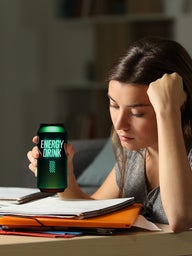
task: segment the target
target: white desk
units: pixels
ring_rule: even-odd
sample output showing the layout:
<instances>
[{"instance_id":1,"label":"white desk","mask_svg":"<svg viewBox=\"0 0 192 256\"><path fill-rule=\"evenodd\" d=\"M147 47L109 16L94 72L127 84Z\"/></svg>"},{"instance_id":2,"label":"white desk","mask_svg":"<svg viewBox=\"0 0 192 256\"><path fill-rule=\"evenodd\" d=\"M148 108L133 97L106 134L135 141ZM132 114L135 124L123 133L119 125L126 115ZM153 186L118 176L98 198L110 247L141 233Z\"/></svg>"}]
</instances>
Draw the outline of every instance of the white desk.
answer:
<instances>
[{"instance_id":1,"label":"white desk","mask_svg":"<svg viewBox=\"0 0 192 256\"><path fill-rule=\"evenodd\" d=\"M106 236L85 236L65 239L61 238L43 238L19 236L0 236L0 254L4 256L14 255L39 256L37 255L48 256L50 255L55 256L100 256L104 255L105 256L142 255L162 256L171 255L192 255L192 231L189 231L178 234L173 234L167 226L163 226L163 232L145 232L141 231L135 232L129 231L126 235Z\"/></svg>"}]
</instances>

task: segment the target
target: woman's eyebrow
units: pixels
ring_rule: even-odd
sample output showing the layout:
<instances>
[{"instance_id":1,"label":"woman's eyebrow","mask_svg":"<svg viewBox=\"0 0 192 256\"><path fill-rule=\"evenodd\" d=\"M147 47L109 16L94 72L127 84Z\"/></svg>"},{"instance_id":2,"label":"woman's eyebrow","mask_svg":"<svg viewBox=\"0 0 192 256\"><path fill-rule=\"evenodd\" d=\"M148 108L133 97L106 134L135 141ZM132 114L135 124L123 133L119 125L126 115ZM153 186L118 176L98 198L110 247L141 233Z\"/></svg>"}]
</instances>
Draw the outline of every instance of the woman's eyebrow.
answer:
<instances>
[{"instance_id":1,"label":"woman's eyebrow","mask_svg":"<svg viewBox=\"0 0 192 256\"><path fill-rule=\"evenodd\" d=\"M136 103L132 104L126 106L128 107L131 108L144 107L152 106L148 103ZM108 93L108 98L114 102L117 102L111 97Z\"/></svg>"},{"instance_id":2,"label":"woman's eyebrow","mask_svg":"<svg viewBox=\"0 0 192 256\"><path fill-rule=\"evenodd\" d=\"M108 98L113 101L116 102L109 94L107 94Z\"/></svg>"},{"instance_id":3,"label":"woman's eyebrow","mask_svg":"<svg viewBox=\"0 0 192 256\"><path fill-rule=\"evenodd\" d=\"M146 107L151 106L150 104L146 103L134 103L136 104L127 105L127 107L132 108L142 107Z\"/></svg>"}]
</instances>

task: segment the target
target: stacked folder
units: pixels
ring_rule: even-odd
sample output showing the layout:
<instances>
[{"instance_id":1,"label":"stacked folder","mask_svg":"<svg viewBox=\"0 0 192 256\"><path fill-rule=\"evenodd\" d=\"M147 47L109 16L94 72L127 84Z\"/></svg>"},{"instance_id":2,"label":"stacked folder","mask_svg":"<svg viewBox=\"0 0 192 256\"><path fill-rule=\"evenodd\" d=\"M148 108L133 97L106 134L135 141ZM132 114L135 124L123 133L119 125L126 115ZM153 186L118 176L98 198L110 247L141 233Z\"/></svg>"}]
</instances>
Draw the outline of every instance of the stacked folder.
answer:
<instances>
[{"instance_id":1,"label":"stacked folder","mask_svg":"<svg viewBox=\"0 0 192 256\"><path fill-rule=\"evenodd\" d=\"M52 196L33 201L20 205L8 205L0 207L0 225L1 227L0 234L13 234L15 231L15 234L24 234L27 232L34 233L35 230L36 235L42 235L42 232L52 232L52 236L56 231L71 232L81 232L76 234L78 235L86 233L110 234L114 231L124 229L128 229L133 226L134 223L140 212L142 205L135 203L134 198L125 198L101 200L62 200L55 196ZM72 233L65 233L63 237L71 237Z\"/></svg>"},{"instance_id":2,"label":"stacked folder","mask_svg":"<svg viewBox=\"0 0 192 256\"><path fill-rule=\"evenodd\" d=\"M50 216L45 217L39 216L41 217L35 216L17 216L5 215L0 218L0 223L3 227L18 228L47 227L51 228L68 227L89 228L126 228L130 228L133 224L137 217L139 213L141 208L141 204L134 204L120 210L94 217L82 219L75 218L57 217Z\"/></svg>"}]
</instances>

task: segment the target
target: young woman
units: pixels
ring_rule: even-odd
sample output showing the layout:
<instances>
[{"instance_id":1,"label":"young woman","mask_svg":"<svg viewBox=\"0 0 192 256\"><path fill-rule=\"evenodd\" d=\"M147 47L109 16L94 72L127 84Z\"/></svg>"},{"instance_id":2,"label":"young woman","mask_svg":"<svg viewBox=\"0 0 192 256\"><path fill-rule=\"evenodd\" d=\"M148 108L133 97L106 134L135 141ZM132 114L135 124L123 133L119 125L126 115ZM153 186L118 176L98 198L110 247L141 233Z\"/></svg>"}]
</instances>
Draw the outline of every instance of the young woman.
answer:
<instances>
[{"instance_id":1,"label":"young woman","mask_svg":"<svg viewBox=\"0 0 192 256\"><path fill-rule=\"evenodd\" d=\"M192 164L192 60L187 52L181 45L174 41L160 38L146 37L132 44L109 72L109 82L108 91L109 105L113 128L112 138L117 161L114 167L101 187L90 197L80 190L74 175L72 161L74 153L73 147L69 144L67 145L68 163L68 188L60 196L64 198L87 198L98 199L124 197L134 196L136 201L143 204L143 214L152 221L162 223L168 223L174 232L180 232L192 227L192 174L191 170ZM29 168L35 173L39 154L38 148L34 147L27 155L30 162ZM34 137L33 142L37 143L38 138Z\"/></svg>"}]
</instances>

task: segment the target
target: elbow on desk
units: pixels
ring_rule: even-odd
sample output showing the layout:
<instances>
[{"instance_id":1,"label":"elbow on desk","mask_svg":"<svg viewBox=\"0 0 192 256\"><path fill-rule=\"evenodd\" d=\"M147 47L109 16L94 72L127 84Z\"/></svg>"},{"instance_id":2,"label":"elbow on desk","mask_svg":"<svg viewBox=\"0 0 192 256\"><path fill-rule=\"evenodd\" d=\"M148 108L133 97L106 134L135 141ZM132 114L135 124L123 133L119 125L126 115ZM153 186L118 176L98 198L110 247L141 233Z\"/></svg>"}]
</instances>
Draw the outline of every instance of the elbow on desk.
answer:
<instances>
[{"instance_id":1,"label":"elbow on desk","mask_svg":"<svg viewBox=\"0 0 192 256\"><path fill-rule=\"evenodd\" d=\"M188 221L188 219L181 217L183 218L171 218L173 219L169 221L169 225L171 230L175 233L179 233L189 230L191 227L192 229L192 220Z\"/></svg>"}]
</instances>

